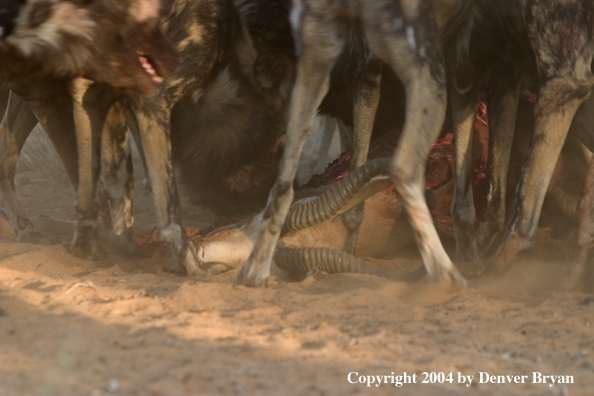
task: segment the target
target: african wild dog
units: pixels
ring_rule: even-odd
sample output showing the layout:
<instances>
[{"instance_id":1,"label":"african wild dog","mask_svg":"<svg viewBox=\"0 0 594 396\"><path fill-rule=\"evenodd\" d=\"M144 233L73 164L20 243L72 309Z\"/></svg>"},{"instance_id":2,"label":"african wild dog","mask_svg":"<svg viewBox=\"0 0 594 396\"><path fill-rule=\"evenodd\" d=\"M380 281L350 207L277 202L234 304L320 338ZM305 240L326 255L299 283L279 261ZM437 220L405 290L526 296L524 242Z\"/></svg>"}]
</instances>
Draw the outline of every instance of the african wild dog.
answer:
<instances>
[{"instance_id":1,"label":"african wild dog","mask_svg":"<svg viewBox=\"0 0 594 396\"><path fill-rule=\"evenodd\" d=\"M289 93L294 77L290 74L295 62L290 60L293 55L285 46L279 50L275 49L273 40L263 40L261 33L253 49L248 37L244 36L235 14L224 16L222 12L218 23L216 17L204 17L192 24L192 18L187 18L176 33L183 45L194 44L195 56L209 63L200 71L185 69L186 77L179 76L179 84L191 84L204 91L193 96L181 97L172 110L172 125L173 155L196 201L220 212L232 213L262 204L274 180L276 165L281 157ZM19 151L36 120L27 105L13 93L11 97L11 105L0 130L7 135L9 155L4 155L2 163L5 170L0 188L3 215L9 219L20 241L48 241L35 231L19 205L14 188L13 178ZM48 133L60 155L74 186L77 182L77 158L67 154L75 151L76 144L73 127L66 125L68 120L51 119L50 122L58 122L66 127L58 130L64 134L57 139L52 138L54 131L50 128ZM48 79L39 80L29 88L31 93L18 90L27 97L42 97L46 92L56 95L57 100L71 101L67 94L63 96L59 94L62 85L58 84L54 93L48 85ZM210 25L210 35L202 37L192 36L201 25ZM72 104L60 102L60 106L71 112ZM110 159L113 153L104 152L102 164L105 168L106 154ZM243 19L257 24L259 20L254 16ZM208 10L209 2L194 6ZM140 136L132 122L134 134L140 144ZM209 5L214 9L218 7L216 0ZM246 6L240 6L239 11L245 14ZM219 2L222 8L229 7L225 2ZM266 27L268 34L279 35ZM177 2L177 7L184 7L184 2ZM186 63L194 62L188 54ZM225 56L218 61L219 53ZM290 36L288 27L285 32Z\"/></svg>"},{"instance_id":2,"label":"african wild dog","mask_svg":"<svg viewBox=\"0 0 594 396\"><path fill-rule=\"evenodd\" d=\"M0 82L12 90L12 103L0 129L3 136L3 166L1 177L3 210L8 206L10 223L19 230L19 240L38 241L46 239L34 231L27 217L23 216L14 194L13 173L20 150L36 119L41 123L66 167L70 180L75 187L86 175L79 177L77 170L84 170L85 161L76 155L86 140L76 140L74 131L72 78L82 75L143 93L153 92L166 76L171 75L177 65L176 53L159 27L160 1L140 0L118 1L105 0L83 3L66 0L50 1L32 0L23 4L12 27L13 18L3 19L3 37L0 43ZM110 157L113 172L105 172L113 175L126 167L126 140L117 135L103 140L119 151ZM126 127L122 126L123 108L117 107L119 114L108 125L118 135L125 133ZM122 241L127 251L134 245L130 232L124 232ZM123 189L115 185L121 182L130 186L129 181L119 179L111 184L120 195ZM126 191L119 198L127 202L131 191ZM125 221L114 224L120 232ZM102 219L108 218L103 210Z\"/></svg>"},{"instance_id":3,"label":"african wild dog","mask_svg":"<svg viewBox=\"0 0 594 396\"><path fill-rule=\"evenodd\" d=\"M236 53L233 47L240 44L241 30L230 3L225 1L205 1L197 2L173 1L167 3L161 21L162 26L179 50L184 61L177 77L155 97L149 99L77 78L71 92L68 80L36 79L30 85L24 86L9 80L11 88L28 102L35 112L44 116L38 117L51 137L55 125L67 134L64 144L57 145L58 152L63 152L62 158L74 174L71 180L75 186L78 180L77 231L71 249L76 254L90 258L99 258L103 255L96 241L98 208L95 198L98 167L99 138L107 110L121 99L125 99L129 118L128 123L143 139L142 143L157 203L162 236L171 243L177 257L181 259L189 273L197 273L199 269L197 258L180 231L176 191L172 179L168 135L169 114L174 104L185 96L212 106L210 110L234 100L236 92L225 91L234 80L230 79L231 73L237 73L237 64L232 71L228 66L235 61ZM122 163L127 145L125 132L119 132L111 141L111 150L102 154L117 155L115 174L121 169L126 170L126 165ZM53 117L43 111L51 107L44 98L51 94L58 98L64 98L64 102L54 103L63 110ZM74 111L79 137L77 146L73 141L73 121L71 116L58 117ZM145 69L157 80L156 71L146 62ZM72 164L77 158L66 154L79 151L78 163ZM23 144L16 141L15 150L19 151ZM247 49L246 58L252 56Z\"/></svg>"},{"instance_id":4,"label":"african wild dog","mask_svg":"<svg viewBox=\"0 0 594 396\"><path fill-rule=\"evenodd\" d=\"M160 0L101 0L90 2L66 0L10 0L0 4L0 84L13 90L7 112L0 127L1 151L3 160L0 175L2 213L15 229L20 241L40 242L49 240L36 232L21 208L14 192L14 172L20 149L37 120L41 123L65 165L72 184L77 186L77 151L72 114L72 103L68 85L72 77L83 76L146 93L154 91L163 78L171 75L177 64L175 52L158 27ZM154 74L155 67L162 76Z\"/></svg>"},{"instance_id":5,"label":"african wild dog","mask_svg":"<svg viewBox=\"0 0 594 396\"><path fill-rule=\"evenodd\" d=\"M71 77L83 75L89 78L147 93L155 91L154 85L160 83L163 77L168 77L176 66L175 53L158 28L160 0L102 0L83 3L71 0L10 0L1 7L2 32L0 39L0 79L13 78L27 79L40 76ZM162 77L144 72L149 61Z\"/></svg>"},{"instance_id":6,"label":"african wild dog","mask_svg":"<svg viewBox=\"0 0 594 396\"><path fill-rule=\"evenodd\" d=\"M204 107L204 99L196 103L190 98L182 98L172 110L172 156L182 181L189 187L193 201L207 206L223 216L249 212L264 205L268 192L274 181L283 146L289 94L293 86L295 65L294 44L289 23L290 0L244 0L237 3L240 17L248 32L253 44L253 52L246 44L239 47L240 58L254 58L243 66L231 65L233 83L226 84L225 88L236 89L235 99L223 105ZM369 85L368 77L369 51L359 34L351 30L348 42L332 73L330 92L320 106L320 112L339 118L343 125L352 126L354 122L352 103L356 86ZM404 117L403 86L388 68L382 72L380 100L373 128L375 134L381 134L400 125ZM19 224L31 226L18 205L15 192L11 189L4 194L15 198L9 201L13 207L5 209L19 214ZM32 237L33 231L15 227L20 240L39 240ZM27 135L11 136L12 140L24 141ZM13 173L16 159L13 155L9 162ZM16 132L18 125L11 125L7 130ZM451 30L445 23L439 30L446 31ZM13 116L5 120L24 118ZM67 169L74 169L66 162ZM212 81L218 84L222 79ZM355 243L347 243L351 248Z\"/></svg>"},{"instance_id":7,"label":"african wild dog","mask_svg":"<svg viewBox=\"0 0 594 396\"><path fill-rule=\"evenodd\" d=\"M253 69L257 56L230 0L210 0L194 1L172 0L165 3L160 26L174 44L179 53L180 67L176 76L167 82L157 94L150 98L140 97L128 92L119 92L100 84L89 85L77 84L80 90L75 93L75 110L78 141L91 141L91 145L79 148L80 158L86 159L86 163L78 167L86 174L80 178L78 200L78 219L76 233L71 248L73 253L85 257L100 256L94 232L98 206L93 199L96 194L99 152L98 142L107 110L116 101L121 98L126 102L129 127L140 135L157 210L157 219L160 238L168 242L177 260L176 269L181 269L190 275L198 275L226 269L223 267L213 267L202 262L196 254L194 246L189 245L180 225L178 200L171 160L172 154L169 138L178 128L183 127L184 120L177 122L180 113L192 112L188 118L205 126L204 132L209 143L209 131L227 132L245 122L251 122L250 117L254 115L247 112L228 118L227 111L240 111L242 101L258 97L244 89L254 77ZM86 185L81 189L83 180Z\"/></svg>"},{"instance_id":8,"label":"african wild dog","mask_svg":"<svg viewBox=\"0 0 594 396\"><path fill-rule=\"evenodd\" d=\"M446 57L450 74L453 117L456 130L457 164L457 182L452 214L457 244L457 260L481 261L482 252L487 254L493 244L498 243L503 236L506 215L505 204L507 171L512 147L513 133L523 76L535 69L534 55L530 49L528 38L515 18L522 18L518 2L499 4L482 0L476 0L473 12L457 35L446 47ZM488 192L483 212L479 214L481 221L477 231L473 192L471 187L471 171L469 150L472 146L472 128L478 100L478 80L483 74L487 75L488 84L486 88L489 111L490 142L487 169Z\"/></svg>"},{"instance_id":9,"label":"african wild dog","mask_svg":"<svg viewBox=\"0 0 594 396\"><path fill-rule=\"evenodd\" d=\"M158 28L158 18L160 10L160 0L100 0L89 2L70 0L9 0L0 7L0 80L27 79L43 76L51 76L65 78L81 76L146 93L153 92L157 84L170 75L176 66L175 53ZM146 73L146 66L151 61L162 77Z\"/></svg>"},{"instance_id":10,"label":"african wild dog","mask_svg":"<svg viewBox=\"0 0 594 396\"><path fill-rule=\"evenodd\" d=\"M171 129L172 157L181 180L188 187L192 200L213 210L220 215L231 216L253 211L262 206L273 183L282 153L290 92L294 78L295 64L289 28L284 29L283 9L277 2L246 0L237 3L237 11L245 30L241 32L241 40L235 43L229 39L225 46L226 63L217 64L217 73L207 85L201 98L188 96L181 99L172 110Z\"/></svg>"},{"instance_id":11,"label":"african wild dog","mask_svg":"<svg viewBox=\"0 0 594 396\"><path fill-rule=\"evenodd\" d=\"M72 113L72 102L68 92L64 90L66 84L59 80L41 78L32 80L36 83L29 91L15 83L22 95L26 94L29 99L28 103L12 92L8 95L8 105L0 127L0 138L2 142L0 177L0 215L7 219L14 231L19 242L38 243L54 243L59 241L55 238L48 237L36 231L21 206L15 191L14 180L16 166L22 147L33 128L38 122L36 114L44 116L40 120L66 171L72 186L76 189L78 181L78 168L76 143ZM114 106L102 138L104 156L102 163L101 213L99 227L102 245L107 250L122 254L129 254L135 245L131 227L132 178L131 159L129 155L129 143L126 137L126 122L121 106ZM122 228L122 222L129 225Z\"/></svg>"},{"instance_id":12,"label":"african wild dog","mask_svg":"<svg viewBox=\"0 0 594 396\"><path fill-rule=\"evenodd\" d=\"M225 216L249 213L264 206L268 193L274 182L284 143L290 93L293 87L296 63L294 44L289 22L289 11L292 0L244 0L237 2L239 15L252 41L255 52L255 62L248 76L234 74L234 80L239 87L239 94L234 102L219 108L215 115L210 108L209 117L205 119L205 111L200 111L200 103L194 104L190 99L182 100L173 110L171 137L174 163L178 165L179 175L184 184L190 187L192 199ZM331 89L320 108L320 113L339 118L340 122L348 126L353 126L353 107L354 85L365 77L366 64L370 59L358 35L353 34L333 72ZM390 75L382 80L383 87L379 115L380 121L373 128L381 133L392 129L402 121L401 85L394 76Z\"/></svg>"},{"instance_id":13,"label":"african wild dog","mask_svg":"<svg viewBox=\"0 0 594 396\"><path fill-rule=\"evenodd\" d=\"M490 120L493 140L489 148L491 184L486 207L478 231L478 246L475 237L475 219L471 191L461 175L468 174L468 163L459 163L459 186L460 200L452 210L459 217L457 237L460 256L475 259L481 258L477 248L499 247L495 258L486 270L496 272L504 270L519 252L529 247L534 237L546 191L557 159L575 113L580 105L589 95L594 82L591 67L593 53L594 5L591 1L573 0L517 0L505 3L477 0L476 15L463 30L457 54L463 56L458 61L456 85L452 97L455 117L458 117L458 158L467 158L466 148L470 146L470 124L476 92L476 68L487 67L491 87L489 101L492 110ZM525 73L535 73L537 78L537 93L534 134L522 176L505 226L505 181L511 148L511 139L522 79ZM588 139L581 139L588 146Z\"/></svg>"},{"instance_id":14,"label":"african wild dog","mask_svg":"<svg viewBox=\"0 0 594 396\"><path fill-rule=\"evenodd\" d=\"M294 80L294 47L288 21L289 1L283 0L272 4L268 1L248 0L238 4L238 11L253 43L253 50L247 41L238 46L230 39L222 43L229 58L240 57L239 62L220 63L212 74L220 76L207 82L207 94L196 102L190 97L181 98L172 110L171 124L172 156L182 179L189 188L195 201L225 215L252 212L254 207L262 207L276 175L276 168L282 154L289 94ZM3 158L4 174L14 175L18 153L30 130L35 120L28 107L13 93L9 112L4 120L3 131L8 134L11 155ZM9 176L8 182L0 184L5 197L3 207L4 215L9 218L20 240L30 242L47 240L32 229L32 225L20 207L13 186L13 177ZM76 158L66 156L75 142L73 135L51 140L56 146L63 140L65 148L56 147L59 153L64 152L62 159L74 185L76 185ZM63 128L64 133L72 128ZM45 88L39 87L42 94ZM225 69L223 74L216 74Z\"/></svg>"},{"instance_id":15,"label":"african wild dog","mask_svg":"<svg viewBox=\"0 0 594 396\"><path fill-rule=\"evenodd\" d=\"M384 60L399 76L407 88L408 109L400 146L393 159L390 171L397 191L410 217L426 268L432 279L465 286L465 281L451 262L440 242L426 205L422 186L424 169L432 141L437 138L444 118L446 105L445 70L438 29L432 3L428 1L384 1L368 2L355 0L341 2L300 0L294 2L290 21L296 38L298 55L297 78L293 92L285 150L278 177L263 215L261 230L252 253L239 275L236 283L258 287L265 286L269 275L272 257L293 196L293 181L300 152L311 126L315 112L328 88L329 74L346 41L349 27L361 27L373 54ZM362 106L358 109L360 121L368 125L360 130L369 130L377 105L377 89L370 89L370 97L362 97ZM373 74L380 75L377 69Z\"/></svg>"},{"instance_id":16,"label":"african wild dog","mask_svg":"<svg viewBox=\"0 0 594 396\"><path fill-rule=\"evenodd\" d=\"M175 52L157 25L161 2L154 0L133 0L125 1L103 0L82 3L68 0L29 0L3 3L1 9L2 36L0 40L0 84L12 90L8 108L0 128L2 143L2 167L0 177L2 213L14 228L20 241L44 242L49 240L36 232L20 206L14 190L14 173L19 153L26 138L37 121L41 123L65 165L70 180L75 187L78 182L77 146L74 132L73 109L69 83L74 76L85 76L142 92L154 91L163 78L155 74L155 68L165 77L171 75L177 64Z\"/></svg>"},{"instance_id":17,"label":"african wild dog","mask_svg":"<svg viewBox=\"0 0 594 396\"><path fill-rule=\"evenodd\" d=\"M290 0L244 0L236 2L239 14L252 40L257 57L253 69L257 89L250 97L247 93L239 96L234 107L234 116L229 116L231 107L221 108L220 112L226 114L217 120L215 129L211 120L201 120L204 116L192 110L192 103L178 104L174 110L172 133L173 160L179 165L181 179L191 188L193 199L226 216L244 213L263 206L269 190L273 183L284 140L288 95L293 86L296 63L294 42L289 23ZM392 71L371 55L368 47L359 33L351 29L345 46L332 71L329 91L320 106L318 113L338 118L339 124L355 128L359 133L355 133L355 160L349 164L353 169L364 162L367 152L366 144L371 133L379 134L392 130L404 121L404 88ZM469 1L437 2L441 16L454 9L459 18L442 18L439 24L442 40L446 40L463 20L469 9ZM362 215L360 209L344 214L343 219L352 230L351 239L345 246L352 254L356 245L357 216ZM378 101L376 119L368 114L367 101ZM237 122L245 118L241 112L252 112L248 121Z\"/></svg>"}]
</instances>

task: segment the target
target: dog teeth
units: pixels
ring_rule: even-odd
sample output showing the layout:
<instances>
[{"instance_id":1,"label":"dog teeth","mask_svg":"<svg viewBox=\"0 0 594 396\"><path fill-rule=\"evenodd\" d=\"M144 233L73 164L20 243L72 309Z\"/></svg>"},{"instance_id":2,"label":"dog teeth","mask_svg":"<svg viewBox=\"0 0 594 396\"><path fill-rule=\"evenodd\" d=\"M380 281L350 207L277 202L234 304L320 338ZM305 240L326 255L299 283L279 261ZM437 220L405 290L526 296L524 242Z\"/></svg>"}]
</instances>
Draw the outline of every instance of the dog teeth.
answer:
<instances>
[{"instance_id":1,"label":"dog teeth","mask_svg":"<svg viewBox=\"0 0 594 396\"><path fill-rule=\"evenodd\" d=\"M159 76L148 60L145 56L139 56L139 60L141 65L146 72L151 76L152 81L158 84L162 83L163 82L163 78Z\"/></svg>"}]
</instances>

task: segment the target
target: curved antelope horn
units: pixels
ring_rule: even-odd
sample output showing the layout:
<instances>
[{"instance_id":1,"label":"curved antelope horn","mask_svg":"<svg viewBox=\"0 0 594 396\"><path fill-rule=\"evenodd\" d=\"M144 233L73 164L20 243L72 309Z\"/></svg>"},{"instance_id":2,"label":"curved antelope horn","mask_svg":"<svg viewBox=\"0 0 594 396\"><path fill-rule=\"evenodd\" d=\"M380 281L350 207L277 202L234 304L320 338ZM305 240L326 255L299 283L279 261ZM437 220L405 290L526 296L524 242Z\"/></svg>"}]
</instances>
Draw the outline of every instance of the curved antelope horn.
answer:
<instances>
[{"instance_id":1,"label":"curved antelope horn","mask_svg":"<svg viewBox=\"0 0 594 396\"><path fill-rule=\"evenodd\" d=\"M346 177L334 184L322 194L312 201L305 203L299 203L292 205L285 221L281 235L295 232L322 222L347 211L358 204L391 184L389 177L380 178L372 182L373 178L381 174L387 173L389 163L392 158L382 158L370 162L350 172Z\"/></svg>"},{"instance_id":2,"label":"curved antelope horn","mask_svg":"<svg viewBox=\"0 0 594 396\"><path fill-rule=\"evenodd\" d=\"M419 280L427 273L424 266L407 274L399 275L394 274L376 267L364 260L344 252L328 248L290 248L286 247L277 249L274 258L275 262L278 267L291 273L298 273L302 274L306 273L314 267L329 273L353 273L368 274L399 281L410 282L414 282Z\"/></svg>"}]
</instances>

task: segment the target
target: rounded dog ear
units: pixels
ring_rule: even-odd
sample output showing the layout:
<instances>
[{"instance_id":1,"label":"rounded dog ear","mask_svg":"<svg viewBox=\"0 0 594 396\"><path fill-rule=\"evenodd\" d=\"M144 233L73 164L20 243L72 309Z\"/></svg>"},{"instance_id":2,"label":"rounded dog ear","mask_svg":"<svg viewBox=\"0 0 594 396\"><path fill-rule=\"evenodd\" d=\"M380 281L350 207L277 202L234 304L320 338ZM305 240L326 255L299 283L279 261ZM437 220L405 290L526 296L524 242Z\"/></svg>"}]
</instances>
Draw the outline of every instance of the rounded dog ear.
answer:
<instances>
[{"instance_id":1,"label":"rounded dog ear","mask_svg":"<svg viewBox=\"0 0 594 396\"><path fill-rule=\"evenodd\" d=\"M144 22L148 20L155 19L159 17L161 5L161 0L135 0L131 3L130 12L131 16L135 22Z\"/></svg>"}]
</instances>

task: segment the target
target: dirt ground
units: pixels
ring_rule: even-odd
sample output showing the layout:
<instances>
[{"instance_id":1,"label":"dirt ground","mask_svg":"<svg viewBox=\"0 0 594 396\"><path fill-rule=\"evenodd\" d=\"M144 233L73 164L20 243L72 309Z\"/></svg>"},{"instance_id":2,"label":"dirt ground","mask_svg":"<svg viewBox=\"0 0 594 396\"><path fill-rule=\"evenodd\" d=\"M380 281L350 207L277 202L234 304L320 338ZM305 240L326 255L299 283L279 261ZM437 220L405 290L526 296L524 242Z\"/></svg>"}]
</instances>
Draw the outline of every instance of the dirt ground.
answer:
<instances>
[{"instance_id":1,"label":"dirt ground","mask_svg":"<svg viewBox=\"0 0 594 396\"><path fill-rule=\"evenodd\" d=\"M594 395L594 295L559 289L568 263L563 245L541 236L533 253L523 256L516 267L502 279L486 282L470 281L472 289L453 292L426 282L410 285L363 275L330 275L319 273L301 282L289 282L279 271L273 275L266 290L232 286L238 270L204 280L154 272L152 259L143 253L131 258L113 256L101 262L88 262L69 255L65 245L44 246L17 244L4 223L0 232L0 395L258 395ZM17 189L24 205L40 230L68 241L72 234L73 195L66 179L52 159L34 156L20 165ZM140 184L142 176L137 174L135 210L137 231L148 231L155 225L151 197ZM358 383L360 376L399 375L416 373L415 382L396 387L389 381L378 386ZM212 221L212 214L184 204L186 223L200 228ZM480 383L480 372L498 376L527 376L524 384ZM573 384L533 384L533 372L573 379ZM398 266L418 266L421 260L409 257L395 260ZM459 375L474 376L471 387L459 382Z\"/></svg>"}]
</instances>

